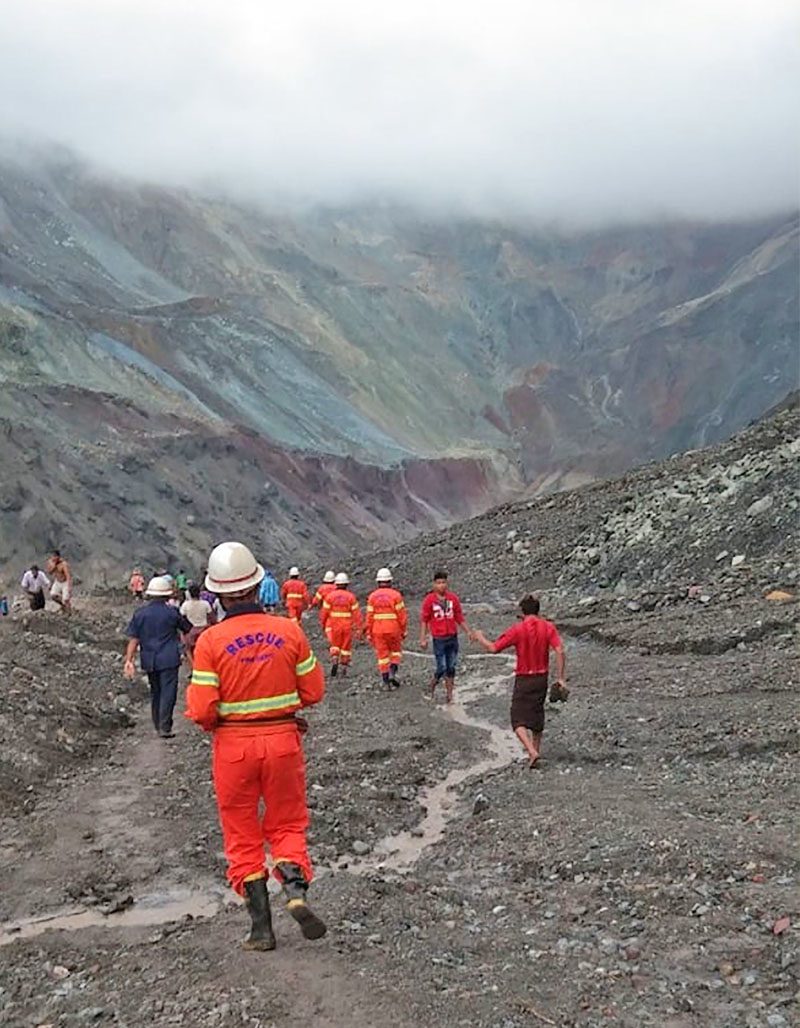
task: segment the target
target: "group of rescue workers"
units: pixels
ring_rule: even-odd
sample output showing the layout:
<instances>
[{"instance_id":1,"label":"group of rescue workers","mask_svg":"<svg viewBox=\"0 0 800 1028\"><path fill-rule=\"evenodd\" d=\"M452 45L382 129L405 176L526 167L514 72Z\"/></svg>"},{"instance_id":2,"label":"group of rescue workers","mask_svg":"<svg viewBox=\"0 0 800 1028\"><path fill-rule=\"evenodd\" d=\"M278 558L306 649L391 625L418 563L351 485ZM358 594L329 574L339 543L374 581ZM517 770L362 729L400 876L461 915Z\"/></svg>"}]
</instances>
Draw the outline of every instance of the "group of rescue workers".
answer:
<instances>
[{"instance_id":1,"label":"group of rescue workers","mask_svg":"<svg viewBox=\"0 0 800 1028\"><path fill-rule=\"evenodd\" d=\"M331 677L346 675L356 640L364 637L374 648L381 679L390 690L396 688L408 625L407 607L388 567L379 569L364 615L346 573L328 572L312 597L296 566L280 589L243 543L226 541L211 552L203 585L219 606L221 616L203 627L194 637L186 716L212 735L212 773L223 837L229 883L245 901L252 922L244 948L267 951L276 948L266 879L271 872L281 887L288 911L309 940L326 934L325 922L308 906L307 893L313 873L306 840L309 822L302 737L309 727L299 712L324 698L324 673L300 625L305 611L316 608L331 654ZM494 642L467 626L458 596L449 589L446 571L439 571L421 607L420 644L424 648L432 636L436 664L428 695L444 680L448 703L453 700L459 629L492 654L513 647L518 655L511 711L512 726L534 768L539 763L550 650L556 653L559 677L550 690L551 702L566 699L564 650L554 625L538 616L538 599L528 595L520 602L521 618ZM185 603L176 607L173 581L164 575L152 578L143 593L150 602L137 608L128 627L124 674L133 679L136 651L150 683L154 727L163 737L171 737L180 656L179 639L192 628ZM274 613L281 601L287 616Z\"/></svg>"}]
</instances>

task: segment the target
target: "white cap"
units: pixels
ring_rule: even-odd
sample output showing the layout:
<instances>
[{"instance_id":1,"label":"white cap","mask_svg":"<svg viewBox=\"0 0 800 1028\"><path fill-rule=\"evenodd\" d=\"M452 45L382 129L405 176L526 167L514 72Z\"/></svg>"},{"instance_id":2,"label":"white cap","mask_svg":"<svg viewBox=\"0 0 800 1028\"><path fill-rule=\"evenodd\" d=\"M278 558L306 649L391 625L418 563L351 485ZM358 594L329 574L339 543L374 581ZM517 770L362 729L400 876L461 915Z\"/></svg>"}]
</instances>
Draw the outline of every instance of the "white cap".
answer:
<instances>
[{"instance_id":1,"label":"white cap","mask_svg":"<svg viewBox=\"0 0 800 1028\"><path fill-rule=\"evenodd\" d=\"M384 567L384 568L379 569L376 575L376 582L390 582L394 579L392 573L389 568Z\"/></svg>"},{"instance_id":2,"label":"white cap","mask_svg":"<svg viewBox=\"0 0 800 1028\"><path fill-rule=\"evenodd\" d=\"M294 566L289 569L289 577L298 577L300 573L298 567Z\"/></svg>"},{"instance_id":3,"label":"white cap","mask_svg":"<svg viewBox=\"0 0 800 1028\"><path fill-rule=\"evenodd\" d=\"M341 572L335 575L335 584L338 586L345 585L349 585L349 578L347 574L343 572Z\"/></svg>"},{"instance_id":4,"label":"white cap","mask_svg":"<svg viewBox=\"0 0 800 1028\"><path fill-rule=\"evenodd\" d=\"M240 542L231 541L217 545L210 555L205 583L207 589L215 594L227 595L245 592L257 585L264 577L264 569L256 560L251 551Z\"/></svg>"},{"instance_id":5,"label":"white cap","mask_svg":"<svg viewBox=\"0 0 800 1028\"><path fill-rule=\"evenodd\" d=\"M173 594L173 589L172 580L167 576L154 576L149 582L146 591L146 595L152 597L171 597Z\"/></svg>"},{"instance_id":6,"label":"white cap","mask_svg":"<svg viewBox=\"0 0 800 1028\"><path fill-rule=\"evenodd\" d=\"M335 574L332 570L328 570L325 574L323 579L324 583L334 583L336 578Z\"/></svg>"}]
</instances>

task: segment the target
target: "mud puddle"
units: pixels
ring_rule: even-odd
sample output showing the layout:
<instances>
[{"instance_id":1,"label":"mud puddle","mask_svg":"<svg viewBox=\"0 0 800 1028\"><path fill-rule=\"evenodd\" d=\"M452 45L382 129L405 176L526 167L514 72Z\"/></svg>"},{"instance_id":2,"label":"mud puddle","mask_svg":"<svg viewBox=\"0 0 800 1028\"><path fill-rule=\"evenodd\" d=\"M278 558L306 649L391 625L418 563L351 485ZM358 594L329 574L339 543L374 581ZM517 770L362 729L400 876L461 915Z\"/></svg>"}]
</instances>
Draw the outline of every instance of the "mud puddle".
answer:
<instances>
[{"instance_id":1,"label":"mud puddle","mask_svg":"<svg viewBox=\"0 0 800 1028\"><path fill-rule=\"evenodd\" d=\"M362 859L342 859L335 868L362 875L379 869L406 873L411 871L423 852L442 838L449 822L457 815L456 799L452 792L465 781L505 767L522 758L521 747L508 728L499 726L483 718L470 715L466 710L465 703L508 690L508 673L493 678L480 680L471 685L459 684L456 701L434 713L488 734L488 754L469 766L453 770L440 782L423 790L418 801L426 811L424 818L414 829L386 836L378 842L370 855Z\"/></svg>"},{"instance_id":2,"label":"mud puddle","mask_svg":"<svg viewBox=\"0 0 800 1028\"><path fill-rule=\"evenodd\" d=\"M187 918L203 918L215 916L226 904L227 898L223 890L218 892L194 893L185 892L157 893L142 896L126 909L104 915L101 910L83 907L76 907L10 922L0 925L0 948L19 939L32 939L46 932L63 930L76 931L92 927L113 928L134 928L160 925L177 922Z\"/></svg>"}]
</instances>

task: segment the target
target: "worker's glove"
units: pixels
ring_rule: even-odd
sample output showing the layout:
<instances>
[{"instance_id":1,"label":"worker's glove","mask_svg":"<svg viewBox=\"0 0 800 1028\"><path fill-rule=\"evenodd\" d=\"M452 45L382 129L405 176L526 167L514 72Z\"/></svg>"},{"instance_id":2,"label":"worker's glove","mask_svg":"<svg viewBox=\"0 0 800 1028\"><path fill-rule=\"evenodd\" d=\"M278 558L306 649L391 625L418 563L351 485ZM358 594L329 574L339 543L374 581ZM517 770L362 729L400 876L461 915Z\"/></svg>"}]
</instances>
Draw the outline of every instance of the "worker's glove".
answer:
<instances>
[{"instance_id":1,"label":"worker's glove","mask_svg":"<svg viewBox=\"0 0 800 1028\"><path fill-rule=\"evenodd\" d=\"M309 724L306 718L302 717L304 716L295 715L296 726L300 734L304 735L308 732L309 728Z\"/></svg>"}]
</instances>

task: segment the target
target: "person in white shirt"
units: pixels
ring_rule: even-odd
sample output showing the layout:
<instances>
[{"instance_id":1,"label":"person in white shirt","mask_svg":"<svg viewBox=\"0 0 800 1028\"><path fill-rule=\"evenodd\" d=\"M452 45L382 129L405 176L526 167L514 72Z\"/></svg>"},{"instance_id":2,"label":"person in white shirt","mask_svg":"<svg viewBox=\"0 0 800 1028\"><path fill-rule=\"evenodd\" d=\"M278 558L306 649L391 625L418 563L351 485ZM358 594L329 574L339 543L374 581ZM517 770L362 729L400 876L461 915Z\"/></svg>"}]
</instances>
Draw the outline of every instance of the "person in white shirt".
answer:
<instances>
[{"instance_id":1,"label":"person in white shirt","mask_svg":"<svg viewBox=\"0 0 800 1028\"><path fill-rule=\"evenodd\" d=\"M206 627L215 623L217 619L214 610L208 601L200 597L200 586L192 582L188 588L188 598L180 605L180 612L192 625L192 629L182 637L186 649L187 662L192 669L193 655L196 642Z\"/></svg>"},{"instance_id":2,"label":"person in white shirt","mask_svg":"<svg viewBox=\"0 0 800 1028\"><path fill-rule=\"evenodd\" d=\"M45 608L45 591L50 585L49 577L35 564L26 571L21 580L21 587L28 594L31 611L37 611Z\"/></svg>"}]
</instances>

